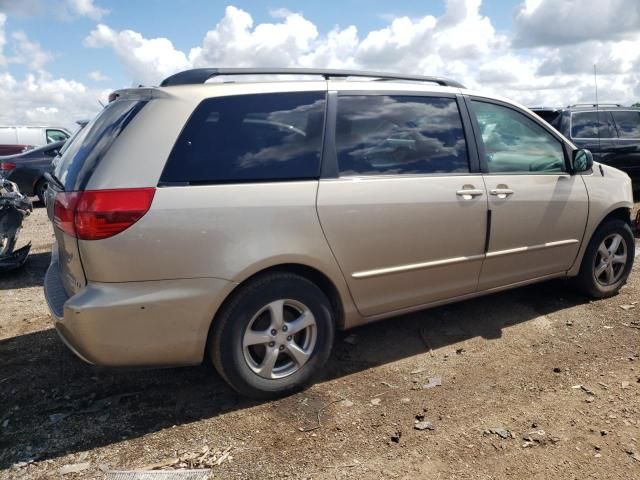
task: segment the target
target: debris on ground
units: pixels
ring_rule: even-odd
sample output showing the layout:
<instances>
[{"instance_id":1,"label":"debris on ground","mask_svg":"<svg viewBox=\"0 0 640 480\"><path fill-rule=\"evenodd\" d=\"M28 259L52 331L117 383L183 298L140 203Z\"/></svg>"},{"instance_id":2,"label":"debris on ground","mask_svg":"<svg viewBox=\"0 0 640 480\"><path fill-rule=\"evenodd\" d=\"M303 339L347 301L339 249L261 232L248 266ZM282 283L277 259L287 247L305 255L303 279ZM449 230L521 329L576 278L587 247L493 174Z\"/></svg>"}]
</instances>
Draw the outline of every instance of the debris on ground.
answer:
<instances>
[{"instance_id":1,"label":"debris on ground","mask_svg":"<svg viewBox=\"0 0 640 480\"><path fill-rule=\"evenodd\" d=\"M390 438L392 443L400 443L401 437L402 437L402 433L400 430L396 430L391 436Z\"/></svg>"},{"instance_id":2,"label":"debris on ground","mask_svg":"<svg viewBox=\"0 0 640 480\"><path fill-rule=\"evenodd\" d=\"M442 384L442 380L441 377L437 376L438 377L429 377L428 379L428 383L424 385L423 384L423 389L428 389L443 385Z\"/></svg>"},{"instance_id":3,"label":"debris on ground","mask_svg":"<svg viewBox=\"0 0 640 480\"><path fill-rule=\"evenodd\" d=\"M414 424L414 429L419 430L433 430L435 429L432 423L427 421L416 421Z\"/></svg>"},{"instance_id":4,"label":"debris on ground","mask_svg":"<svg viewBox=\"0 0 640 480\"><path fill-rule=\"evenodd\" d=\"M200 451L190 452L183 451L176 457L142 467L140 470L153 470L176 469L206 469L220 466L224 461L231 462L234 458L230 455L232 448L231 446L221 449L212 449L208 446L204 446Z\"/></svg>"},{"instance_id":5,"label":"debris on ground","mask_svg":"<svg viewBox=\"0 0 640 480\"><path fill-rule=\"evenodd\" d=\"M638 303L639 302L635 301L630 304L626 304L620 305L620 308L626 311L628 311L634 309Z\"/></svg>"},{"instance_id":6,"label":"debris on ground","mask_svg":"<svg viewBox=\"0 0 640 480\"><path fill-rule=\"evenodd\" d=\"M537 446L543 446L549 444L555 444L561 441L559 437L550 436L542 429L534 431L528 433L523 436L524 443L522 445L523 448L527 448Z\"/></svg>"},{"instance_id":7,"label":"debris on ground","mask_svg":"<svg viewBox=\"0 0 640 480\"><path fill-rule=\"evenodd\" d=\"M459 355L461 355L465 353L467 351L463 348L460 348L456 349L455 353Z\"/></svg>"},{"instance_id":8,"label":"debris on ground","mask_svg":"<svg viewBox=\"0 0 640 480\"><path fill-rule=\"evenodd\" d=\"M371 405L376 406L380 405L381 403L381 399L379 398L374 398L370 400Z\"/></svg>"},{"instance_id":9,"label":"debris on ground","mask_svg":"<svg viewBox=\"0 0 640 480\"><path fill-rule=\"evenodd\" d=\"M490 434L494 434L504 439L510 438L514 438L513 434L510 430L500 427L494 427L496 428L491 428L485 431L484 434L486 435Z\"/></svg>"},{"instance_id":10,"label":"debris on ground","mask_svg":"<svg viewBox=\"0 0 640 480\"><path fill-rule=\"evenodd\" d=\"M61 475L65 475L73 473L78 473L84 471L90 467L90 462L83 462L81 463L69 464L62 466L64 467L59 468L58 473Z\"/></svg>"}]
</instances>

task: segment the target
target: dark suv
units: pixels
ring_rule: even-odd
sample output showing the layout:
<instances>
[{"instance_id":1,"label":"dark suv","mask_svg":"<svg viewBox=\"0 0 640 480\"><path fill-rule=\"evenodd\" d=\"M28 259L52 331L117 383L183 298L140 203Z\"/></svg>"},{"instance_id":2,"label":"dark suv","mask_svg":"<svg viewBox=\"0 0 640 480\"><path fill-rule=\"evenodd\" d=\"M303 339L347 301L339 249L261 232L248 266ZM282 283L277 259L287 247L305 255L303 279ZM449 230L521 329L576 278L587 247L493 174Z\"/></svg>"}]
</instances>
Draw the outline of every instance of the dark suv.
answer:
<instances>
[{"instance_id":1,"label":"dark suv","mask_svg":"<svg viewBox=\"0 0 640 480\"><path fill-rule=\"evenodd\" d=\"M624 107L618 104L579 104L561 108L536 107L531 109L567 137L579 148L584 148L591 151L595 160L612 166L624 171L633 179L635 184L640 184L640 108Z\"/></svg>"}]
</instances>

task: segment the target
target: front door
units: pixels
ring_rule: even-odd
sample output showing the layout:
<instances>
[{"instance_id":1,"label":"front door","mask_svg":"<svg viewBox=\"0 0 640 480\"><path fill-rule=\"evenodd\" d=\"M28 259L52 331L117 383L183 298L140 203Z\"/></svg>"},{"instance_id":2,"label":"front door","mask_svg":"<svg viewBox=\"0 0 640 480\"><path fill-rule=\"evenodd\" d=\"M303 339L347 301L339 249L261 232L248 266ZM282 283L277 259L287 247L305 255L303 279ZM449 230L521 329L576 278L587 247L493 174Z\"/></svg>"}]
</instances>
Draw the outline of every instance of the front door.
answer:
<instances>
[{"instance_id":1,"label":"front door","mask_svg":"<svg viewBox=\"0 0 640 480\"><path fill-rule=\"evenodd\" d=\"M585 185L580 175L567 174L564 145L560 139L528 115L509 106L477 99L470 102L472 115L481 140L480 155L485 172L484 179L488 193L490 216L490 230L488 247L480 278L479 290L484 290L539 278L563 272L569 269L575 260L582 241L588 214L588 198Z\"/></svg>"},{"instance_id":2,"label":"front door","mask_svg":"<svg viewBox=\"0 0 640 480\"><path fill-rule=\"evenodd\" d=\"M481 174L470 172L468 148L456 97L345 94L338 97L335 144L339 177L320 180L317 205L322 228L342 270L359 311L366 317L471 293L476 290L484 253L487 200Z\"/></svg>"}]
</instances>

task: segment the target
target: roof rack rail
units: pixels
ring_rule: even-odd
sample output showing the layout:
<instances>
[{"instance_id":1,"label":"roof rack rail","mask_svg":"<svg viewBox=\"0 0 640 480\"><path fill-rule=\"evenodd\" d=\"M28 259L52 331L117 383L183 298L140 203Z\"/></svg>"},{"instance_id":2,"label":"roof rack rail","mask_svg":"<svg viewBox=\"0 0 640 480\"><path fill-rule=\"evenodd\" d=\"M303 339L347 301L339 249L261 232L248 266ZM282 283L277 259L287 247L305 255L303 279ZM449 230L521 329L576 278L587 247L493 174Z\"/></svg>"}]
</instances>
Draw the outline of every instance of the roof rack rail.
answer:
<instances>
[{"instance_id":1,"label":"roof rack rail","mask_svg":"<svg viewBox=\"0 0 640 480\"><path fill-rule=\"evenodd\" d=\"M314 75L321 76L326 79L335 78L357 77L393 80L400 80L426 82L431 82L439 85L460 88L465 87L458 82L441 77L395 74L387 72L307 68L199 68L182 71L164 79L160 85L161 87L181 85L201 84L214 77L219 76L244 75Z\"/></svg>"},{"instance_id":2,"label":"roof rack rail","mask_svg":"<svg viewBox=\"0 0 640 480\"><path fill-rule=\"evenodd\" d=\"M617 103L576 103L578 104L573 104L568 106L567 108L582 107L622 107L622 105Z\"/></svg>"}]
</instances>

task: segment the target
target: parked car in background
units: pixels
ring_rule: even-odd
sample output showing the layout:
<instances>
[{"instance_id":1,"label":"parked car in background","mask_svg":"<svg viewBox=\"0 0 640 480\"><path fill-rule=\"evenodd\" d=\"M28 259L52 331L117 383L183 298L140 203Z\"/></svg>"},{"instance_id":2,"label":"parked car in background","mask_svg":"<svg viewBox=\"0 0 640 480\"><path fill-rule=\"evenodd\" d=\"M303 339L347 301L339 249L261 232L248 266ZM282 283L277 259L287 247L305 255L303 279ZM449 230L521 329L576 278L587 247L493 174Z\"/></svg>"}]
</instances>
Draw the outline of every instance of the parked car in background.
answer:
<instances>
[{"instance_id":1,"label":"parked car in background","mask_svg":"<svg viewBox=\"0 0 640 480\"><path fill-rule=\"evenodd\" d=\"M17 154L22 153L35 147L31 145L22 145L8 144L6 145L0 145L0 156L4 156Z\"/></svg>"},{"instance_id":2,"label":"parked car in background","mask_svg":"<svg viewBox=\"0 0 640 480\"><path fill-rule=\"evenodd\" d=\"M29 145L37 147L68 139L71 134L67 128L51 126L0 126L0 145Z\"/></svg>"},{"instance_id":3,"label":"parked car in background","mask_svg":"<svg viewBox=\"0 0 640 480\"><path fill-rule=\"evenodd\" d=\"M593 163L591 153L576 146L526 108L501 97L465 89L461 84L444 78L314 69L196 69L170 76L158 87L115 91L113 100L71 141L56 164L46 202L56 239L44 284L45 296L60 338L83 360L102 366L159 366L200 364L208 355L223 378L241 394L262 398L285 395L304 387L321 373L332 349L335 331L422 309L553 278L572 278L581 291L595 299L615 295L627 280L634 260L634 241L630 226L632 197L630 177L615 168ZM315 75L317 80L255 81L256 75ZM212 76L253 75L252 81L206 83Z\"/></svg>"},{"instance_id":4,"label":"parked car in background","mask_svg":"<svg viewBox=\"0 0 640 480\"><path fill-rule=\"evenodd\" d=\"M30 196L37 196L42 203L45 197L44 194L48 186L48 182L45 177L45 173L53 171L52 161L58 154L66 141L58 141L45 146L33 149L20 154L0 157L0 175L17 184L21 193Z\"/></svg>"},{"instance_id":5,"label":"parked car in background","mask_svg":"<svg viewBox=\"0 0 640 480\"><path fill-rule=\"evenodd\" d=\"M530 109L557 129L577 146L591 151L595 160L614 167L626 172L636 182L640 182L640 108L632 107L625 107L619 104L577 104L562 108L536 107Z\"/></svg>"}]
</instances>

